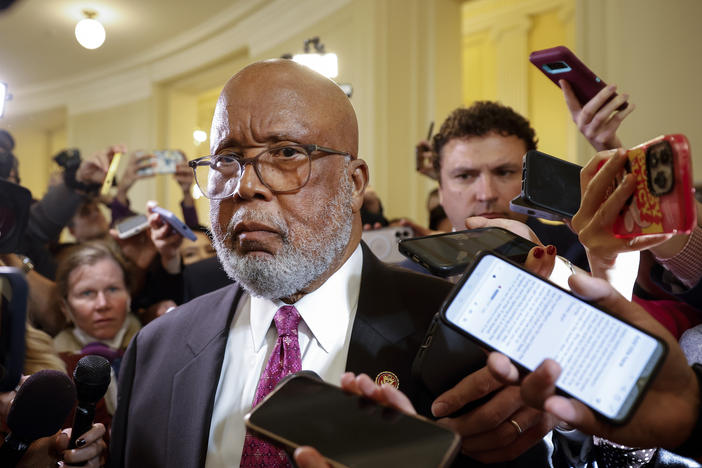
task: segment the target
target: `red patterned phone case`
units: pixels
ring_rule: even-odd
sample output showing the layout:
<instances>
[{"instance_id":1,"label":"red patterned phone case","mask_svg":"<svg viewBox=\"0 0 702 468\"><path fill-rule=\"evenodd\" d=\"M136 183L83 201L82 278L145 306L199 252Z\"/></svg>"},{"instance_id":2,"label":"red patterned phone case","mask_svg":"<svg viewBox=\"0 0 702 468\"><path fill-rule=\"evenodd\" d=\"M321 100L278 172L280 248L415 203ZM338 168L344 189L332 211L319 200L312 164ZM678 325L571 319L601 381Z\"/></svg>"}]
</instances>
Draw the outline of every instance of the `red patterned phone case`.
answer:
<instances>
[{"instance_id":1,"label":"red patterned phone case","mask_svg":"<svg viewBox=\"0 0 702 468\"><path fill-rule=\"evenodd\" d=\"M614 233L617 237L628 238L649 234L668 233L689 233L696 223L696 213L689 143L686 137L681 134L661 136L630 149L627 153L628 159L626 171L635 174L636 186L635 191L613 226Z\"/></svg>"}]
</instances>

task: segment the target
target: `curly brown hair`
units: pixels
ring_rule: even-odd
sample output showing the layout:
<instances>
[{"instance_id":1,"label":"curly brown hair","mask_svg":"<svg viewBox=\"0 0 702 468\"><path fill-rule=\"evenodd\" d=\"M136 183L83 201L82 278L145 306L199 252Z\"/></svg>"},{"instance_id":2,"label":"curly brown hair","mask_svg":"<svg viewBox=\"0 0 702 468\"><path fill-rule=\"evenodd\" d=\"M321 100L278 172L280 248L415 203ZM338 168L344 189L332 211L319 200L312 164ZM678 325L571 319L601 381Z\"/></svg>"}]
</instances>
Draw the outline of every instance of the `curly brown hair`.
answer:
<instances>
[{"instance_id":1,"label":"curly brown hair","mask_svg":"<svg viewBox=\"0 0 702 468\"><path fill-rule=\"evenodd\" d=\"M484 136L491 133L496 133L503 136L515 136L525 142L527 151L537 149L537 139L535 133L528 120L509 107L494 101L477 101L468 108L461 107L453 111L443 123L439 131L433 138L432 144L434 153L434 167L440 174L442 153L443 148L450 140L458 138L463 139Z\"/></svg>"}]
</instances>

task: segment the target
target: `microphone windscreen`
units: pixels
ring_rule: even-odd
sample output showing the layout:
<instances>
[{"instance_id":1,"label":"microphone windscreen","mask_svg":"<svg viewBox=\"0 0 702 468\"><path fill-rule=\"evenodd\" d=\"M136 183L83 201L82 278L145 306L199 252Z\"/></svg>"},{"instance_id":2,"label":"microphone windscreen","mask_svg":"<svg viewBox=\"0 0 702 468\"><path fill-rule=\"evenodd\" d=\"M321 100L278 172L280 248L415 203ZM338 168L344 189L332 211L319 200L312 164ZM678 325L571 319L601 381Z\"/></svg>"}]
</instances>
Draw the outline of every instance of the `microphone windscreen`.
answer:
<instances>
[{"instance_id":1,"label":"microphone windscreen","mask_svg":"<svg viewBox=\"0 0 702 468\"><path fill-rule=\"evenodd\" d=\"M111 379L111 367L109 361L102 356L94 355L88 355L79 360L74 371L73 375L79 402L97 403L105 394L110 383Z\"/></svg>"},{"instance_id":2,"label":"microphone windscreen","mask_svg":"<svg viewBox=\"0 0 702 468\"><path fill-rule=\"evenodd\" d=\"M74 384L65 373L53 370L42 370L30 376L19 389L10 408L7 419L7 424L12 433L18 440L31 441L54 434L61 428L73 407L76 399L76 392Z\"/></svg>"}]
</instances>

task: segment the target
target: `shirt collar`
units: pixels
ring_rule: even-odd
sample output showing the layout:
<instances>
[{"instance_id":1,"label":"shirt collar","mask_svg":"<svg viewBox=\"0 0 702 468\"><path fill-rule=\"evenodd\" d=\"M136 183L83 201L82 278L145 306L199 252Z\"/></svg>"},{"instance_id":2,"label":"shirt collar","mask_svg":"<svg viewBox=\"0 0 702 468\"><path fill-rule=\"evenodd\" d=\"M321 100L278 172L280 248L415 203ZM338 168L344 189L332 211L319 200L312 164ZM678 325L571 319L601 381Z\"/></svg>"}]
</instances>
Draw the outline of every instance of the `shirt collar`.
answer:
<instances>
[{"instance_id":1,"label":"shirt collar","mask_svg":"<svg viewBox=\"0 0 702 468\"><path fill-rule=\"evenodd\" d=\"M299 301L293 304L301 315L302 319L322 348L327 351L332 347L333 343L343 342L346 338L348 325L357 307L361 278L363 258L362 250L359 243L354 252L340 268L335 272L316 290L303 296ZM259 297L251 297L250 316L251 332L256 353L260 350L265 341L266 334L279 307L287 304L277 300L273 301Z\"/></svg>"}]
</instances>

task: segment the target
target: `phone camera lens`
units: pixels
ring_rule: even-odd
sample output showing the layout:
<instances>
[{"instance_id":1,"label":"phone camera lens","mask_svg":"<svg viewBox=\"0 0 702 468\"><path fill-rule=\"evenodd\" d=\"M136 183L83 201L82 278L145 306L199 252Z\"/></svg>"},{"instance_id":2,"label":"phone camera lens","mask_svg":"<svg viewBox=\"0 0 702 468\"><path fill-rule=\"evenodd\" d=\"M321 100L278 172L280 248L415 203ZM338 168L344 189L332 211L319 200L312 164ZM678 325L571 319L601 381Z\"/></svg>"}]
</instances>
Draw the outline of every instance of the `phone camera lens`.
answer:
<instances>
[{"instance_id":1,"label":"phone camera lens","mask_svg":"<svg viewBox=\"0 0 702 468\"><path fill-rule=\"evenodd\" d=\"M655 168L656 167L659 165L659 158L657 154L653 153L654 154L651 154L650 160L649 162L651 167Z\"/></svg>"},{"instance_id":2,"label":"phone camera lens","mask_svg":"<svg viewBox=\"0 0 702 468\"><path fill-rule=\"evenodd\" d=\"M671 159L671 156L669 152L664 150L660 154L660 163L668 165Z\"/></svg>"},{"instance_id":3,"label":"phone camera lens","mask_svg":"<svg viewBox=\"0 0 702 468\"><path fill-rule=\"evenodd\" d=\"M666 175L662 172L658 172L655 177L654 180L655 185L661 189L665 189L667 186L667 179Z\"/></svg>"}]
</instances>

